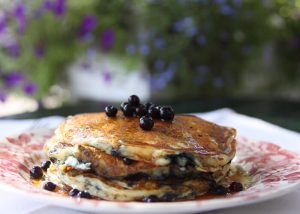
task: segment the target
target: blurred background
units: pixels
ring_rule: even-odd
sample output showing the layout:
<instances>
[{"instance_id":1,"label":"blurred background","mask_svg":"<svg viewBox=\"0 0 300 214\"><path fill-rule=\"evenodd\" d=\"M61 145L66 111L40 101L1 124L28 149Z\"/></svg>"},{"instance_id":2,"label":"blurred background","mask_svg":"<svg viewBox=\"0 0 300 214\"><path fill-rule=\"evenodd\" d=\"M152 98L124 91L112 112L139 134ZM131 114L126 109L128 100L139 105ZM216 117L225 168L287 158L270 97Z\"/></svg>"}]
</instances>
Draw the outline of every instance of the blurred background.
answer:
<instances>
[{"instance_id":1,"label":"blurred background","mask_svg":"<svg viewBox=\"0 0 300 214\"><path fill-rule=\"evenodd\" d=\"M0 0L0 116L4 116L49 109L47 114L54 114L57 108L62 115L86 111L102 111L105 103L119 103L132 94L138 94L144 101L149 100L177 105L178 112L204 111L222 107L231 107L240 112L262 117L269 117L270 121L300 131L300 0L113 0L109 1L101 0L34 0L12 1ZM274 117L283 111L287 121ZM292 124L297 122L298 128Z\"/></svg>"}]
</instances>

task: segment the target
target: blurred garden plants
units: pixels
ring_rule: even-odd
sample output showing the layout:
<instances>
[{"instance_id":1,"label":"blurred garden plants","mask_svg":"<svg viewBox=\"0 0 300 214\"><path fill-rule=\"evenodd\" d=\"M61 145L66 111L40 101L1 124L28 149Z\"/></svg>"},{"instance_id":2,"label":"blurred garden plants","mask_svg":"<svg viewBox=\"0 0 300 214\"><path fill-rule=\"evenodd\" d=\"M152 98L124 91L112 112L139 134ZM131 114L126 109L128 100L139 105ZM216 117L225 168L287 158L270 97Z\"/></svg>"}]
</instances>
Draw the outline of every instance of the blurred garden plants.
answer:
<instances>
[{"instance_id":1,"label":"blurred garden plants","mask_svg":"<svg viewBox=\"0 0 300 214\"><path fill-rule=\"evenodd\" d=\"M273 86L279 87L284 81L299 86L300 72L299 58L300 54L300 0L149 0L145 1L133 0L113 0L109 1L101 0L82 1L78 0L37 0L35 1L18 1L0 12L0 100L4 101L7 94L17 91L22 91L26 94L41 99L48 92L50 87L59 81L67 66L80 56L91 54L91 49L96 50L104 54L114 54L129 65L143 61L147 65L147 69L150 73L151 90L155 94L165 93L169 96L196 96L201 95L208 96L231 95L243 87L244 70L250 61L266 54L266 47L272 47L274 58L272 62L279 71L276 75L267 77L271 80L265 88L272 93ZM260 72L262 65L258 64L253 71L254 76Z\"/></svg>"}]
</instances>

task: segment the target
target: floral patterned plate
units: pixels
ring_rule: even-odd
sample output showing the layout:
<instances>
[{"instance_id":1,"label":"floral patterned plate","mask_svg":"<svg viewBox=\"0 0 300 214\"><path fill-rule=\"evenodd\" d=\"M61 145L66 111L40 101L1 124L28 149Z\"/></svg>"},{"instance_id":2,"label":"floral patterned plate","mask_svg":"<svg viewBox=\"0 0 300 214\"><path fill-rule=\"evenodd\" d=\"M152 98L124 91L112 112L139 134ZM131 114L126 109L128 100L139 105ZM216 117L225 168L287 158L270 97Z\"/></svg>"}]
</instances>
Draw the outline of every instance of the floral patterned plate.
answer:
<instances>
[{"instance_id":1,"label":"floral patterned plate","mask_svg":"<svg viewBox=\"0 0 300 214\"><path fill-rule=\"evenodd\" d=\"M226 197L209 199L205 199L190 201L166 203L168 202L154 203L130 202L116 202L70 198L65 196L43 190L32 185L29 176L29 169L35 165L40 165L41 161L46 158L42 150L44 142L53 135L53 131L48 129L40 129L21 134L17 136L8 137L0 142L0 188L18 194L23 194L36 200L43 201L55 205L80 210L102 213L122 213L179 213L200 212L236 206L258 202L281 196L291 191L295 190L300 183L300 156L294 153L281 148L275 144L259 141L252 141L245 138L238 138L238 145L237 154L234 162L243 166L249 173L252 177L252 184L250 188L246 190Z\"/></svg>"}]
</instances>

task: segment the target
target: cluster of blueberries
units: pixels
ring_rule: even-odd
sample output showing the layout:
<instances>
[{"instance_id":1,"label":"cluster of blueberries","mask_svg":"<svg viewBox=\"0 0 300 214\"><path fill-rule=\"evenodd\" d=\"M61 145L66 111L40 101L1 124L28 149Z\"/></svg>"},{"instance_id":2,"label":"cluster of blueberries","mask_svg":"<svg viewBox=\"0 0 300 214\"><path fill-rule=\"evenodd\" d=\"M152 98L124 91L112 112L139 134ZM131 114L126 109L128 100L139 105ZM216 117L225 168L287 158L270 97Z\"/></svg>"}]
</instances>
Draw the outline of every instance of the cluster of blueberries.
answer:
<instances>
[{"instance_id":1,"label":"cluster of blueberries","mask_svg":"<svg viewBox=\"0 0 300 214\"><path fill-rule=\"evenodd\" d=\"M45 161L43 162L42 162L41 166L34 166L30 171L30 178L33 179L39 180L43 178L44 174L44 170L46 172L49 167L51 163L50 161ZM90 199L93 197L86 191L80 191L76 189L73 189L69 191L68 195L74 197L76 196L80 198L85 198ZM43 186L44 189L50 191L55 191L57 187L57 185L52 182L45 182Z\"/></svg>"},{"instance_id":2,"label":"cluster of blueberries","mask_svg":"<svg viewBox=\"0 0 300 214\"><path fill-rule=\"evenodd\" d=\"M142 129L147 131L152 129L154 125L154 119L161 119L162 121L166 121L170 122L173 121L175 113L172 107L166 106L159 106L149 102L145 104L141 104L140 101L139 97L136 95L132 95L128 98L128 102L123 102L120 107L120 109L123 113L125 117L131 117L136 116L140 117L139 124ZM105 107L105 112L108 117L114 117L117 115L118 109L115 107L111 105Z\"/></svg>"}]
</instances>

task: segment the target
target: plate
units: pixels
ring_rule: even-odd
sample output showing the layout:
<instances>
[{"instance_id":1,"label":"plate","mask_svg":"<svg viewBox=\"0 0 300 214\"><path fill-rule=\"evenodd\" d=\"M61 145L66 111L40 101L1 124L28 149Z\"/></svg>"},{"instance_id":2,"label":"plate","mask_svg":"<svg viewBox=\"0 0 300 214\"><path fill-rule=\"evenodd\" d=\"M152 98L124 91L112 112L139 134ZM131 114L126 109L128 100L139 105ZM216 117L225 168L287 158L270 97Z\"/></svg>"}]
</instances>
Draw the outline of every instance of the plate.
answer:
<instances>
[{"instance_id":1,"label":"plate","mask_svg":"<svg viewBox=\"0 0 300 214\"><path fill-rule=\"evenodd\" d=\"M64 196L38 188L32 185L29 176L29 169L35 165L40 165L41 161L46 159L45 155L42 150L45 141L53 135L53 130L45 129L27 131L16 136L10 136L0 142L0 189L12 192L16 194L22 194L35 200L46 202L53 205L85 211L101 213L171 213L183 213L201 212L218 209L243 205L262 201L281 196L296 189L300 183L300 156L271 143L260 141L255 141L242 137L238 138L237 154L233 161L236 164L242 165L252 177L251 187L246 190L226 197L207 199L179 202L165 202L153 203L131 202L115 202L99 200L78 199Z\"/></svg>"}]
</instances>

